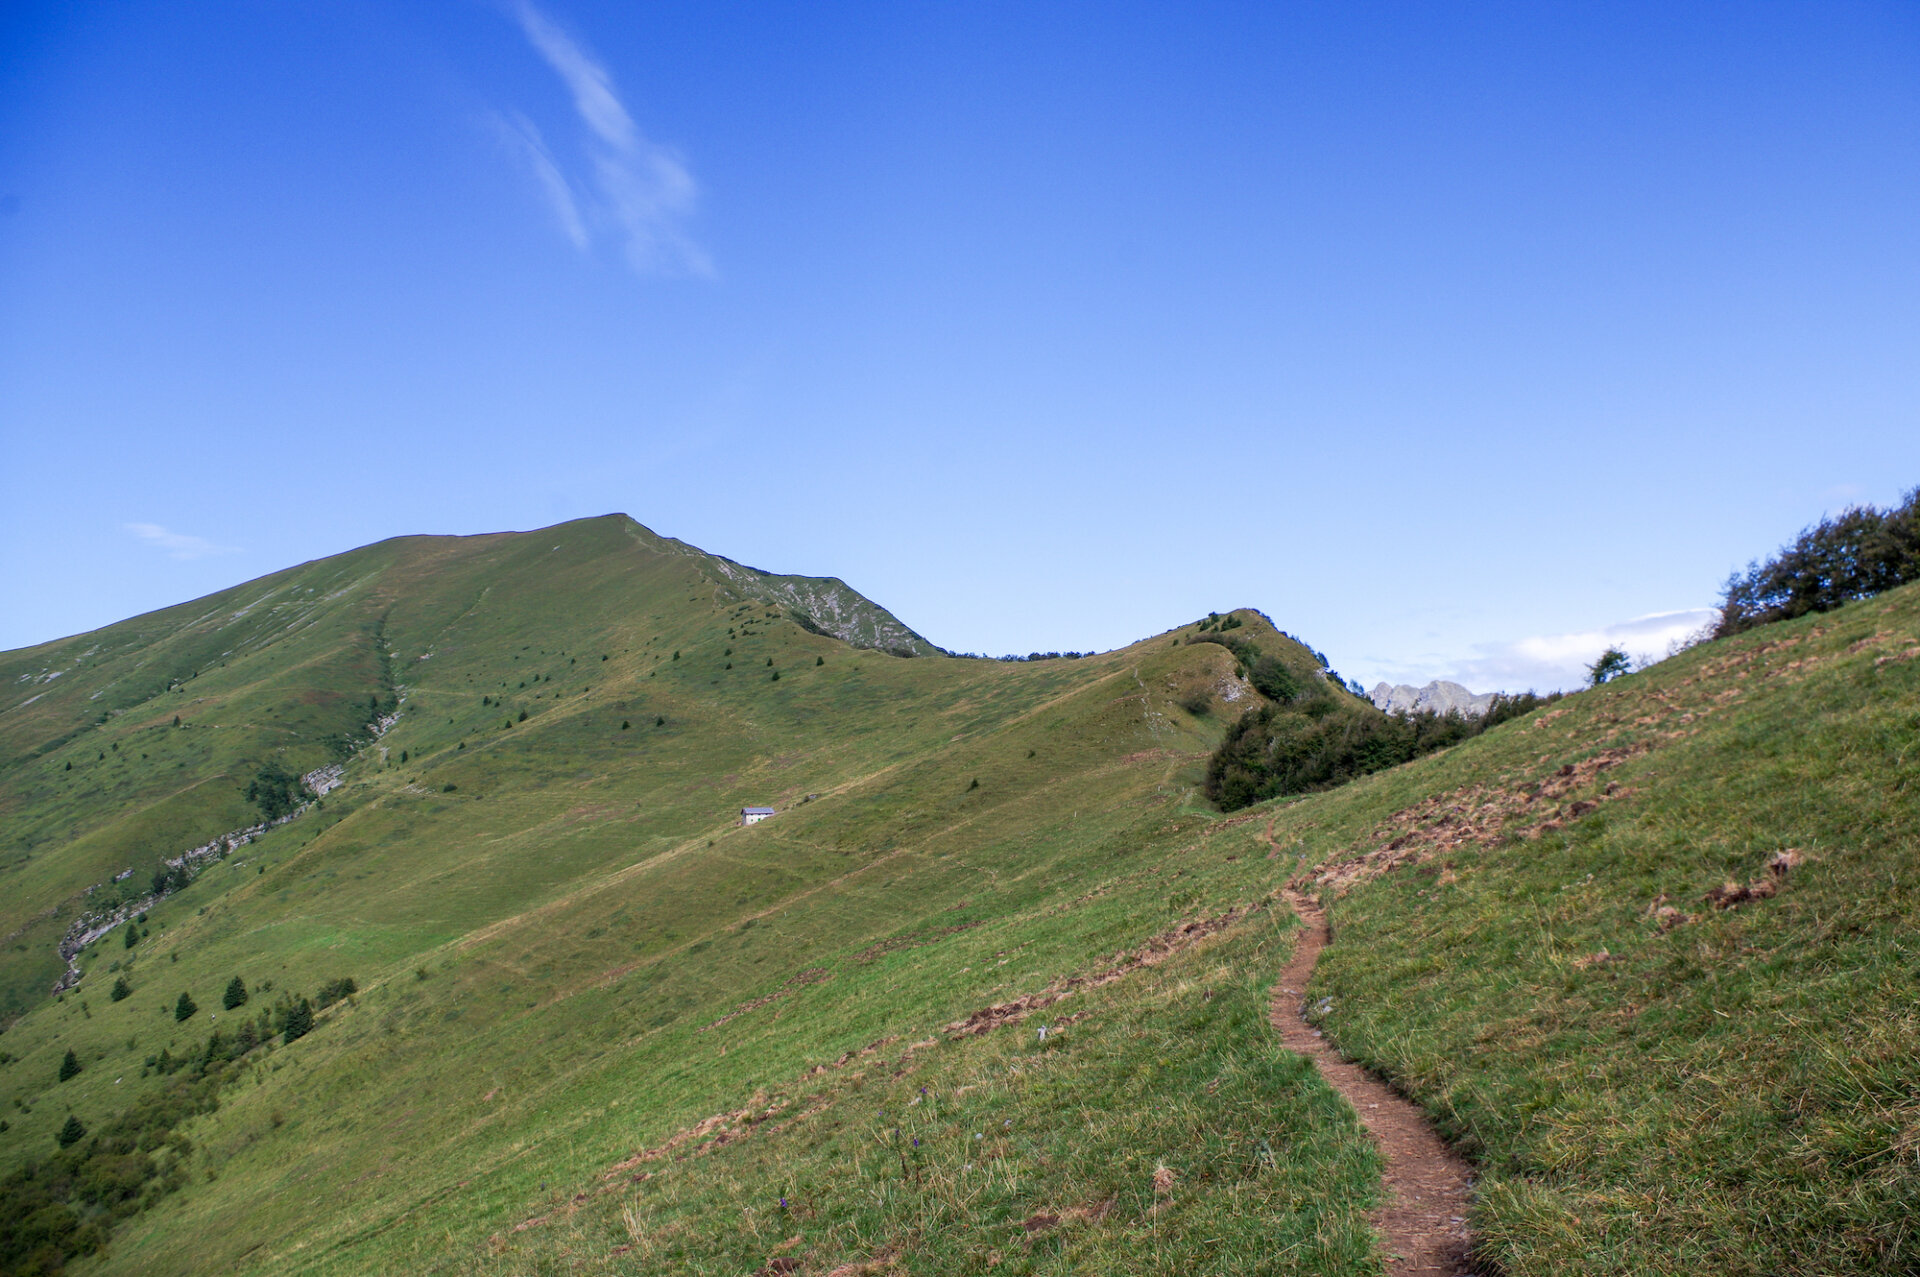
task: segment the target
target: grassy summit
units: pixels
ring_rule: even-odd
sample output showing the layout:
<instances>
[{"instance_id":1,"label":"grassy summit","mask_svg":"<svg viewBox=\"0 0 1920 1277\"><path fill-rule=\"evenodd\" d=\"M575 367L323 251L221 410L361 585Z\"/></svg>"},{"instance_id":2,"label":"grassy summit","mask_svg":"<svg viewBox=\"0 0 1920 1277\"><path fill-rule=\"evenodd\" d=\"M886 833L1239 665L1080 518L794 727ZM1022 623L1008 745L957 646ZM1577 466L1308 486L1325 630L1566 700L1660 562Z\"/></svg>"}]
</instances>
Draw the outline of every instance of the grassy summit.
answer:
<instances>
[{"instance_id":1,"label":"grassy summit","mask_svg":"<svg viewBox=\"0 0 1920 1277\"><path fill-rule=\"evenodd\" d=\"M5 965L0 1170L59 1174L56 1135L76 1116L75 1159L139 1106L182 1105L132 1197L95 1191L75 1217L111 1240L89 1272L880 1271L1379 1272L1365 1217L1378 1185L1376 1157L1341 1100L1265 1024L1266 998L1295 926L1277 891L1290 880L1320 890L1336 924L1314 996L1326 1031L1422 1102L1480 1164L1483 1245L1513 1272L1896 1272L1914 1256L1916 1087L1912 759L1920 739L1920 597L1910 589L1713 644L1344 788L1221 814L1203 798L1210 756L1275 676L1217 641L1220 617L1085 659L1008 663L951 658L839 583L767 577L609 517L526 534L389 541L92 634L0 658ZM258 819L245 789L270 764L297 773L344 759L344 784L154 906L133 949L116 928L81 955L82 982L54 1001L55 943L76 915L191 846ZM1231 631L1311 688L1322 663L1249 610ZM275 1038L223 1064L235 1034L266 1010ZM271 1008L326 1002L291 1042ZM764 803L781 814L743 830L737 808ZM400 718L374 741L366 723L391 705Z\"/></svg>"}]
</instances>

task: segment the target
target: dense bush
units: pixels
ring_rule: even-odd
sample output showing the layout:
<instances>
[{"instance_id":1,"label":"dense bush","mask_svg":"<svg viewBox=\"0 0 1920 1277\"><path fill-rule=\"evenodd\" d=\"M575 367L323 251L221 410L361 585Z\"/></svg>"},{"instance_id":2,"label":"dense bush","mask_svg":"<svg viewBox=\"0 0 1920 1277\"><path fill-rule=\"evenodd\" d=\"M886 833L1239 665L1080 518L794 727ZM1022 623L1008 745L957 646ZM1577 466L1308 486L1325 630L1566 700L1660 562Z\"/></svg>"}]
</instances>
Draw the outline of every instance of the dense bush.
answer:
<instances>
[{"instance_id":1,"label":"dense bush","mask_svg":"<svg viewBox=\"0 0 1920 1277\"><path fill-rule=\"evenodd\" d=\"M353 977L340 977L321 986L314 999L317 1009L323 1009L358 992L358 987Z\"/></svg>"},{"instance_id":2,"label":"dense bush","mask_svg":"<svg viewBox=\"0 0 1920 1277\"><path fill-rule=\"evenodd\" d=\"M185 1182L185 1159L192 1145L177 1129L188 1117L213 1110L224 1072L196 1070L101 1125L92 1135L77 1116L71 1116L56 1138L61 1150L45 1162L29 1161L0 1180L0 1274L57 1273L69 1259L94 1253L104 1245L112 1224L135 1214Z\"/></svg>"},{"instance_id":3,"label":"dense bush","mask_svg":"<svg viewBox=\"0 0 1920 1277\"><path fill-rule=\"evenodd\" d=\"M277 763L270 763L260 769L247 788L246 799L257 806L266 819L273 820L291 813L313 796L300 777Z\"/></svg>"},{"instance_id":4,"label":"dense bush","mask_svg":"<svg viewBox=\"0 0 1920 1277\"><path fill-rule=\"evenodd\" d=\"M1833 609L1849 601L1870 596L1920 578L1920 488L1914 488L1895 508L1854 507L1803 530L1797 539L1764 563L1751 563L1745 572L1733 574L1724 586L1720 620L1713 637L1725 637L1770 622Z\"/></svg>"},{"instance_id":5,"label":"dense bush","mask_svg":"<svg viewBox=\"0 0 1920 1277\"><path fill-rule=\"evenodd\" d=\"M1231 727L1209 761L1204 792L1223 810L1232 810L1274 797L1335 787L1363 775L1397 765L1463 741L1558 698L1529 694L1496 696L1487 713L1479 717L1425 710L1410 714L1387 714L1339 695L1327 685L1283 700L1264 692L1277 702L1247 713Z\"/></svg>"}]
</instances>

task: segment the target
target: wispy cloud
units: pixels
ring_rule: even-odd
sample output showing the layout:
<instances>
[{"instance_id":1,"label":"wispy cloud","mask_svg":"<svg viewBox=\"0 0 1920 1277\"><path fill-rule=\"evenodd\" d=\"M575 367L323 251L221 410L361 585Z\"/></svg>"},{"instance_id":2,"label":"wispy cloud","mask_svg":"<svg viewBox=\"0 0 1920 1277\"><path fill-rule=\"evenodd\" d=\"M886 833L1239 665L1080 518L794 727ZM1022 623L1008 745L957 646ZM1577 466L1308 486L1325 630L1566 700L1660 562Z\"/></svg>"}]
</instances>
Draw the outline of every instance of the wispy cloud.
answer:
<instances>
[{"instance_id":1,"label":"wispy cloud","mask_svg":"<svg viewBox=\"0 0 1920 1277\"><path fill-rule=\"evenodd\" d=\"M630 266L642 273L713 275L711 259L683 230L698 201L698 186L679 154L645 138L616 92L609 72L547 15L523 0L513 10L531 45L565 83L585 129L588 173L572 179L531 122L517 113L497 120L503 136L528 166L567 238L584 251L591 245L594 231L603 230L617 241Z\"/></svg>"},{"instance_id":2,"label":"wispy cloud","mask_svg":"<svg viewBox=\"0 0 1920 1277\"><path fill-rule=\"evenodd\" d=\"M1610 647L1619 647L1642 662L1662 658L1671 644L1688 637L1712 622L1718 614L1710 607L1651 614L1589 630L1531 636L1508 642L1476 645L1474 656L1451 663L1450 671L1441 675L1480 691L1537 689L1542 691L1576 687L1584 681L1587 667Z\"/></svg>"},{"instance_id":3,"label":"wispy cloud","mask_svg":"<svg viewBox=\"0 0 1920 1277\"><path fill-rule=\"evenodd\" d=\"M238 552L236 548L219 545L200 537L174 532L161 525L150 523L134 522L123 525L127 531L148 544L165 551L172 558L179 560L190 560L214 555Z\"/></svg>"},{"instance_id":4,"label":"wispy cloud","mask_svg":"<svg viewBox=\"0 0 1920 1277\"><path fill-rule=\"evenodd\" d=\"M503 140L520 155L535 177L560 227L575 247L584 250L589 247L590 239L572 189L535 125L525 117L516 112L497 118L496 123Z\"/></svg>"}]
</instances>

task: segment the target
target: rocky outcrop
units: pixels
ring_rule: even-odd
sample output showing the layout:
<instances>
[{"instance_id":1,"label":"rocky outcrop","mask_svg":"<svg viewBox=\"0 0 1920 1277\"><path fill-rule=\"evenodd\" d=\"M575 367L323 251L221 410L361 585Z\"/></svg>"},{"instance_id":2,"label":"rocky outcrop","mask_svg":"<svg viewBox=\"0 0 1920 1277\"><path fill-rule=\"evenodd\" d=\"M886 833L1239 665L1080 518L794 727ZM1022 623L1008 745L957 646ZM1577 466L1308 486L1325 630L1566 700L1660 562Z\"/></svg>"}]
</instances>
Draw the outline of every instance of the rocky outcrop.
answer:
<instances>
[{"instance_id":1,"label":"rocky outcrop","mask_svg":"<svg viewBox=\"0 0 1920 1277\"><path fill-rule=\"evenodd\" d=\"M903 656L933 656L942 650L898 620L889 611L858 593L840 579L776 574L755 568L656 533L623 514L629 535L652 551L691 556L736 597L777 607L806 629L860 647Z\"/></svg>"},{"instance_id":2,"label":"rocky outcrop","mask_svg":"<svg viewBox=\"0 0 1920 1277\"><path fill-rule=\"evenodd\" d=\"M1470 717L1480 716L1487 711L1497 693L1476 694L1460 684L1443 680L1436 680L1420 688L1404 684L1390 686L1383 681L1375 686L1368 697L1376 707L1387 713L1409 713L1428 710L1443 714L1453 710Z\"/></svg>"}]
</instances>

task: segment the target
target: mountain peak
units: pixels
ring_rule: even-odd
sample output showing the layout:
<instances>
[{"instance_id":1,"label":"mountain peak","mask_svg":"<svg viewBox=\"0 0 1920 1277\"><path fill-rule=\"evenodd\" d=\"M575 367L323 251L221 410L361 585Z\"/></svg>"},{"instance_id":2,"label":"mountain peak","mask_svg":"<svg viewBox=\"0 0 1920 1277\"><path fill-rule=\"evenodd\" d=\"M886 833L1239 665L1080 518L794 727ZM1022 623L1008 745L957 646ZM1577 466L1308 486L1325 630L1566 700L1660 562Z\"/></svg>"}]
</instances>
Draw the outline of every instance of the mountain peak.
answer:
<instances>
[{"instance_id":1,"label":"mountain peak","mask_svg":"<svg viewBox=\"0 0 1920 1277\"><path fill-rule=\"evenodd\" d=\"M1388 713L1409 713L1429 710L1443 714L1456 711L1473 718L1485 714L1497 693L1475 694L1461 684L1444 680L1434 680L1419 689L1407 684L1389 685L1382 681L1370 691L1369 698L1376 707Z\"/></svg>"}]
</instances>

